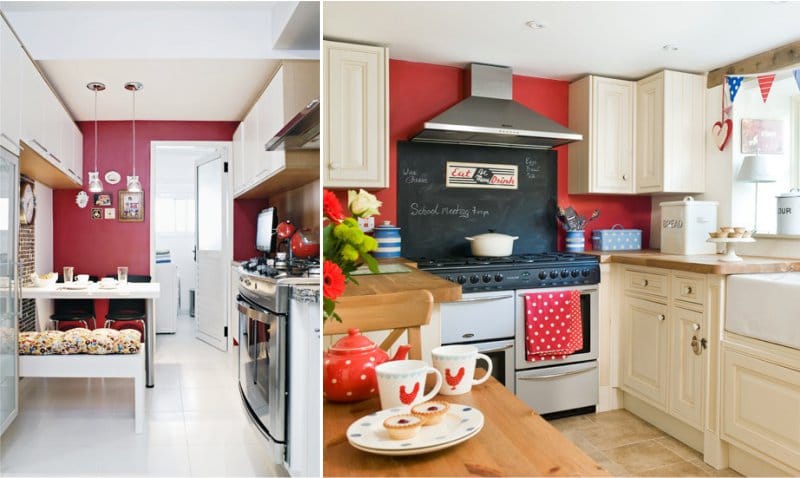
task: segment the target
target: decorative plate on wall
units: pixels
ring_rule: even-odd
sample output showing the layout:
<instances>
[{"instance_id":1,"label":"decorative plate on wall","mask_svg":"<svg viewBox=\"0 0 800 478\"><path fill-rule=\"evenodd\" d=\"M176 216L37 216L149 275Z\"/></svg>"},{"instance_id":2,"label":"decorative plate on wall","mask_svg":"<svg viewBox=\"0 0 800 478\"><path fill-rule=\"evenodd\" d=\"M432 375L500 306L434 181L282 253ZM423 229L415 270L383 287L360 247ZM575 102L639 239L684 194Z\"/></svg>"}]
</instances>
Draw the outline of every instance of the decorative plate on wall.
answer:
<instances>
[{"instance_id":1,"label":"decorative plate on wall","mask_svg":"<svg viewBox=\"0 0 800 478\"><path fill-rule=\"evenodd\" d=\"M116 171L111 171L107 172L104 177L106 182L113 185L114 184L118 184L121 179L121 175Z\"/></svg>"}]
</instances>

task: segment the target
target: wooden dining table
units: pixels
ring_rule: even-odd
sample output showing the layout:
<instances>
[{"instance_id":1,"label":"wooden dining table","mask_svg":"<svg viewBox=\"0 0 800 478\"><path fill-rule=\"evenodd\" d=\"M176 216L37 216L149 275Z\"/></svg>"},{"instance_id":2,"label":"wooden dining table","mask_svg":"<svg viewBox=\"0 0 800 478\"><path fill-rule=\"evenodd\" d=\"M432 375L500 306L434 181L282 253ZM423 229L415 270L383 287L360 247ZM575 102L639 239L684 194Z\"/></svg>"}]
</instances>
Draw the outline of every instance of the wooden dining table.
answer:
<instances>
[{"instance_id":1,"label":"wooden dining table","mask_svg":"<svg viewBox=\"0 0 800 478\"><path fill-rule=\"evenodd\" d=\"M439 395L436 399L474 407L484 414L484 427L476 436L449 448L425 454L405 456L386 456L364 452L350 445L346 436L347 429L357 419L380 410L378 397L355 403L335 403L323 401L323 476L595 476L609 476L608 472L595 462L580 449L495 379L491 376L486 383L476 386L467 394L452 396Z\"/></svg>"},{"instance_id":2,"label":"wooden dining table","mask_svg":"<svg viewBox=\"0 0 800 478\"><path fill-rule=\"evenodd\" d=\"M20 299L145 299L146 305L146 336L145 343L147 344L145 357L146 379L146 384L148 388L154 387L155 374L154 367L154 356L156 345L156 321L154 301L160 296L160 284L155 282L141 283L129 283L112 288L102 288L96 283L91 283L84 289L74 289L66 288L63 283L57 283L53 286L47 287L21 287L20 292Z\"/></svg>"}]
</instances>

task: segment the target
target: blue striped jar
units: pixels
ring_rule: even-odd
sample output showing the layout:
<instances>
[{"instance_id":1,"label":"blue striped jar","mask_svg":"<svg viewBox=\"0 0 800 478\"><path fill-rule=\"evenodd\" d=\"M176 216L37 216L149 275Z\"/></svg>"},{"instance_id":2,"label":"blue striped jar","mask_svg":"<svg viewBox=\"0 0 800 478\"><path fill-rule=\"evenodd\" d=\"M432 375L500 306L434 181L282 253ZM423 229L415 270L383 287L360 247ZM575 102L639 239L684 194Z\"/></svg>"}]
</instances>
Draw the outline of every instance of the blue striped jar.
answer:
<instances>
[{"instance_id":1,"label":"blue striped jar","mask_svg":"<svg viewBox=\"0 0 800 478\"><path fill-rule=\"evenodd\" d=\"M583 252L585 248L585 239L584 230L571 230L566 232L566 252Z\"/></svg>"},{"instance_id":2,"label":"blue striped jar","mask_svg":"<svg viewBox=\"0 0 800 478\"><path fill-rule=\"evenodd\" d=\"M378 249L374 251L373 256L380 259L385 258L396 258L401 256L401 243L400 228L396 226L392 225L390 221L384 221L383 224L375 228L374 237L378 244Z\"/></svg>"}]
</instances>

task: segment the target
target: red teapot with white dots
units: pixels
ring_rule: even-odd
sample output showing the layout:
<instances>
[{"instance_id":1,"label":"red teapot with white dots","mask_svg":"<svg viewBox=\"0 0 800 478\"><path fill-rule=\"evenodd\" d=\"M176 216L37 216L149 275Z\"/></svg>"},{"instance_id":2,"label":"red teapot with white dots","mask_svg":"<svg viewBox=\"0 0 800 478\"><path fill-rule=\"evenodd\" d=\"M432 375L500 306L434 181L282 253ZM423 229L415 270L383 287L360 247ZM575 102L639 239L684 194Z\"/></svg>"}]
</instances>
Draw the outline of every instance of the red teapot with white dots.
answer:
<instances>
[{"instance_id":1,"label":"red teapot with white dots","mask_svg":"<svg viewBox=\"0 0 800 478\"><path fill-rule=\"evenodd\" d=\"M375 366L390 360L388 354L380 348L356 328L350 328L347 336L337 341L323 356L323 395L327 400L335 402L354 402L368 399L378 394L378 387ZM411 347L411 345L400 345L392 360L405 360Z\"/></svg>"}]
</instances>

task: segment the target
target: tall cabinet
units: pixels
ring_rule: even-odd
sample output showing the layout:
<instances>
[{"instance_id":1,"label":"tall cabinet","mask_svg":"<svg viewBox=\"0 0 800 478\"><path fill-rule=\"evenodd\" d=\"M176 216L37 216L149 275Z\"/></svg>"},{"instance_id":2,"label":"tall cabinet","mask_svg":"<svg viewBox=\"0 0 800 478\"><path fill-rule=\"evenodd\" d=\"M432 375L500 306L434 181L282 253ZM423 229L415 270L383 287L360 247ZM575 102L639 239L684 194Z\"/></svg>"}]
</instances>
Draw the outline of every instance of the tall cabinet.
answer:
<instances>
[{"instance_id":1,"label":"tall cabinet","mask_svg":"<svg viewBox=\"0 0 800 478\"><path fill-rule=\"evenodd\" d=\"M17 158L0 146L0 209L0 434L2 434L15 418L18 410L17 330L17 303L15 293L16 272L18 215L18 167Z\"/></svg>"}]
</instances>

